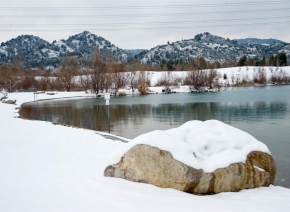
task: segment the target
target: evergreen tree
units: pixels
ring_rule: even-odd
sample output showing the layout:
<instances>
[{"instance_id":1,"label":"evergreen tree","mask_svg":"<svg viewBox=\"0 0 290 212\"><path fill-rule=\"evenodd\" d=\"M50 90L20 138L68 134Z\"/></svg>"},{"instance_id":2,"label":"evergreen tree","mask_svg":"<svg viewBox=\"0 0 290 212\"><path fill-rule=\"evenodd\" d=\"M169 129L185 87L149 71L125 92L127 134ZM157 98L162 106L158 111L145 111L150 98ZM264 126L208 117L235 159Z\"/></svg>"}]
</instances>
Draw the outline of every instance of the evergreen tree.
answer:
<instances>
[{"instance_id":1,"label":"evergreen tree","mask_svg":"<svg viewBox=\"0 0 290 212\"><path fill-rule=\"evenodd\" d=\"M277 55L279 55L279 66L287 66L287 57L286 53L283 52Z\"/></svg>"},{"instance_id":2,"label":"evergreen tree","mask_svg":"<svg viewBox=\"0 0 290 212\"><path fill-rule=\"evenodd\" d=\"M163 69L166 64L166 62L163 58L160 63L160 67Z\"/></svg>"},{"instance_id":3,"label":"evergreen tree","mask_svg":"<svg viewBox=\"0 0 290 212\"><path fill-rule=\"evenodd\" d=\"M269 59L269 64L270 66L274 66L275 62L275 58L274 55L271 55Z\"/></svg>"},{"instance_id":4,"label":"evergreen tree","mask_svg":"<svg viewBox=\"0 0 290 212\"><path fill-rule=\"evenodd\" d=\"M242 56L238 62L238 65L241 66L245 66L246 65L247 57L245 54L244 56Z\"/></svg>"},{"instance_id":5,"label":"evergreen tree","mask_svg":"<svg viewBox=\"0 0 290 212\"><path fill-rule=\"evenodd\" d=\"M166 63L167 69L172 70L174 69L174 61L170 60Z\"/></svg>"},{"instance_id":6,"label":"evergreen tree","mask_svg":"<svg viewBox=\"0 0 290 212\"><path fill-rule=\"evenodd\" d=\"M227 79L227 75L225 73L223 76L224 81L225 80Z\"/></svg>"},{"instance_id":7,"label":"evergreen tree","mask_svg":"<svg viewBox=\"0 0 290 212\"><path fill-rule=\"evenodd\" d=\"M249 58L247 62L245 63L249 66L254 66L255 65L255 61L254 58Z\"/></svg>"},{"instance_id":8,"label":"evergreen tree","mask_svg":"<svg viewBox=\"0 0 290 212\"><path fill-rule=\"evenodd\" d=\"M274 58L274 66L279 66L279 55L277 54Z\"/></svg>"},{"instance_id":9,"label":"evergreen tree","mask_svg":"<svg viewBox=\"0 0 290 212\"><path fill-rule=\"evenodd\" d=\"M255 66L260 66L261 64L260 60L257 56L256 58L255 56L254 61Z\"/></svg>"},{"instance_id":10,"label":"evergreen tree","mask_svg":"<svg viewBox=\"0 0 290 212\"><path fill-rule=\"evenodd\" d=\"M266 66L266 57L264 55L263 57L260 64L262 66Z\"/></svg>"}]
</instances>

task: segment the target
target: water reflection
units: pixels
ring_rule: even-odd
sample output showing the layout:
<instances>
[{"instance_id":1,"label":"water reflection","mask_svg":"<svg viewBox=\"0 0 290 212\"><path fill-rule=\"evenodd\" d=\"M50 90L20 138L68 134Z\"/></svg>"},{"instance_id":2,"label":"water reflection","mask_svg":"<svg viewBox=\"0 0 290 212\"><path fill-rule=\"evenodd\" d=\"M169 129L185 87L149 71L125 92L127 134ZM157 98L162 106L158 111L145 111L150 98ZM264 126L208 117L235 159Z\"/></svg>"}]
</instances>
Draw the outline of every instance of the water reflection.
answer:
<instances>
[{"instance_id":1,"label":"water reflection","mask_svg":"<svg viewBox=\"0 0 290 212\"><path fill-rule=\"evenodd\" d=\"M129 138L133 138L144 133L155 130L162 130L177 127L190 120L199 120L203 121L211 119L216 119L231 125L247 132L266 144L269 148L275 159L278 169L275 184L290 188L290 151L290 132L289 128L290 124L290 86L273 87L269 86L264 89L258 88L237 88L231 89L227 92L199 94L155 95L134 97L114 98L110 99L111 132L118 135ZM60 100L40 102L37 104L29 103L24 105L21 110L20 115L27 118L80 127L100 131L108 131L107 120L107 108L103 99L78 99L76 100Z\"/></svg>"},{"instance_id":2,"label":"water reflection","mask_svg":"<svg viewBox=\"0 0 290 212\"><path fill-rule=\"evenodd\" d=\"M134 105L114 105L110 106L111 125L111 132L118 134L125 137L132 138L140 135L140 131L131 129L141 129L142 133L148 132L157 129L166 129L173 126L178 126L190 120L199 120L203 121L211 119L216 119L229 124L234 124L238 122L260 122L266 120L285 119L289 113L289 107L286 102L263 102L241 103L234 103L202 102L200 103L168 104L152 105L148 104ZM107 106L103 105L84 105L58 106L57 101L52 104L50 102L40 103L36 110L33 104L27 104L21 108L20 115L28 118L75 126L100 131L107 131Z\"/></svg>"}]
</instances>

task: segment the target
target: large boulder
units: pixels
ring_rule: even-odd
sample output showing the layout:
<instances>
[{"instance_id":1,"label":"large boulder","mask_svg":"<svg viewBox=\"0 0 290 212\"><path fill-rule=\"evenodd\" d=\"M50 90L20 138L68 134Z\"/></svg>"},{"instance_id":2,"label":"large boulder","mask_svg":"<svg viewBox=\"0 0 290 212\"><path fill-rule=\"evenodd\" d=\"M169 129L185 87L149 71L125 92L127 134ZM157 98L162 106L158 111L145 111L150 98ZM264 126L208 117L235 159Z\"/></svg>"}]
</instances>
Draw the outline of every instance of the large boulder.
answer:
<instances>
[{"instance_id":1,"label":"large boulder","mask_svg":"<svg viewBox=\"0 0 290 212\"><path fill-rule=\"evenodd\" d=\"M245 163L235 163L224 168L220 168L210 173L206 173L202 170L193 168L182 163L174 159L170 152L146 145L139 144L128 151L118 164L108 166L105 171L105 176L121 178L136 182L140 182L152 184L164 188L172 188L189 193L204 194L209 194L233 191L239 191L243 189L255 188L263 186L268 186L274 183L274 179L276 171L275 163L271 155L261 152L254 151L249 154Z\"/></svg>"},{"instance_id":2,"label":"large boulder","mask_svg":"<svg viewBox=\"0 0 290 212\"><path fill-rule=\"evenodd\" d=\"M126 179L135 182L149 183L162 188L172 188L189 193L202 194L210 194L233 191L239 191L243 189L257 188L263 186L268 186L274 183L276 168L274 160L266 146L246 133L217 121L210 121L204 122L195 121L187 123L179 128L166 131L156 131L140 136L129 143L127 147L112 156L111 161L117 161L105 168L104 175L108 177L114 177Z\"/></svg>"}]
</instances>

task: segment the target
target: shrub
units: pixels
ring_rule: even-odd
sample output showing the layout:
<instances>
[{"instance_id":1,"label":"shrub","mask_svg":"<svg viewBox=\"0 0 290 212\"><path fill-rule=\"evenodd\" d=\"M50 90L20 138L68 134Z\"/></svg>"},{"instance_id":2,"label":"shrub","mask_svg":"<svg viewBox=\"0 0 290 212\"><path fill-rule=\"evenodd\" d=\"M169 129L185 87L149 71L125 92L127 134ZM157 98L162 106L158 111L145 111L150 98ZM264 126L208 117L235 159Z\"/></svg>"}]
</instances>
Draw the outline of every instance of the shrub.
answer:
<instances>
[{"instance_id":1,"label":"shrub","mask_svg":"<svg viewBox=\"0 0 290 212\"><path fill-rule=\"evenodd\" d=\"M118 96L126 96L126 93L124 92L120 92L119 91Z\"/></svg>"}]
</instances>

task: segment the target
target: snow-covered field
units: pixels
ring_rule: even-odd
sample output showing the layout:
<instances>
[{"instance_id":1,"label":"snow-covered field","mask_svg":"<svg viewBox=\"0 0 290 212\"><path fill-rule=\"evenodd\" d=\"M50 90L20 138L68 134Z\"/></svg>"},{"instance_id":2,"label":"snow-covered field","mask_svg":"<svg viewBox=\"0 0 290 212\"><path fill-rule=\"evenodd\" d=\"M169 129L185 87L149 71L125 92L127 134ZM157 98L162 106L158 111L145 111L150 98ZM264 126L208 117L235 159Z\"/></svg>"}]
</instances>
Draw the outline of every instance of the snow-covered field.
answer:
<instances>
[{"instance_id":1,"label":"snow-covered field","mask_svg":"<svg viewBox=\"0 0 290 212\"><path fill-rule=\"evenodd\" d=\"M232 85L233 83L233 78L236 83L236 81L238 77L240 83L244 78L247 81L253 81L253 77L258 71L259 67L248 66L244 66L242 67L238 67L224 68L216 69L218 74L219 74L219 83ZM290 76L290 66L287 66L283 67L260 67L261 69L263 68L266 75L266 79L269 80L272 75L273 74L277 74L281 73L281 71L286 73L289 78ZM161 79L164 72L161 72L151 71L149 75L151 80L151 86L155 86L159 79ZM187 71L172 71L172 76L177 77L184 79L187 75ZM223 78L224 74L226 74L227 78L225 81Z\"/></svg>"},{"instance_id":2,"label":"snow-covered field","mask_svg":"<svg viewBox=\"0 0 290 212\"><path fill-rule=\"evenodd\" d=\"M90 130L79 129L57 125L45 122L25 120L17 118L18 114L15 108L24 102L33 101L33 93L14 93L9 95L9 99L17 99L17 106L0 103L0 211L15 211L19 210L32 211L70 211L74 210L89 211L200 211L289 211L290 205L290 189L277 186L272 186L232 193L225 193L209 196L197 196L170 189L163 189L147 184L135 183L120 179L103 177L103 173L106 160L110 154L130 144L106 139ZM39 94L37 99L59 98L63 97L86 96L83 92L79 93L75 92L69 93L63 92L53 96Z\"/></svg>"}]
</instances>

